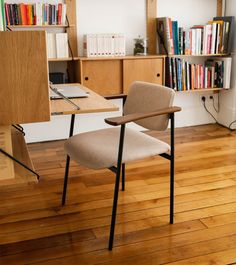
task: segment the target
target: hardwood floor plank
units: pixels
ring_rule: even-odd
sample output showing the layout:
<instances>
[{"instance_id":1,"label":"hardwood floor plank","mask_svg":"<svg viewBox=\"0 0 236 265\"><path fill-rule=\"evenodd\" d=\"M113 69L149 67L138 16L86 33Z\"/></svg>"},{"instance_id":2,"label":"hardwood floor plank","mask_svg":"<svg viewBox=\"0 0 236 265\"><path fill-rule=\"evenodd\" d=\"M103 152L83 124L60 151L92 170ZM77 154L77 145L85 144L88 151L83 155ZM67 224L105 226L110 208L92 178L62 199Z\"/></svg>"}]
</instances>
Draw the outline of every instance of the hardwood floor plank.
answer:
<instances>
[{"instance_id":1,"label":"hardwood floor plank","mask_svg":"<svg viewBox=\"0 0 236 265\"><path fill-rule=\"evenodd\" d=\"M205 264L213 264L217 265L228 264L228 265L236 263L236 248L228 250L227 250L215 253L213 253L199 257L197 257L180 261L174 262L168 264L174 265L178 265L193 264L197 265L200 264L204 265Z\"/></svg>"},{"instance_id":2,"label":"hardwood floor plank","mask_svg":"<svg viewBox=\"0 0 236 265\"><path fill-rule=\"evenodd\" d=\"M120 237L117 238L117 242L114 247L112 253L106 249L99 248L95 251L86 252L82 253L76 253L76 247L74 244L73 248L74 252L69 255L65 253L56 253L61 256L51 260L47 257L40 257L41 261L37 261L31 262L28 256L28 260L27 264L43 264L47 265L58 264L75 264L79 261L83 264L98 264L107 262L109 264L114 264L116 260L130 258L136 256L140 254L148 256L155 252L159 251L168 250L183 246L188 247L189 245L204 242L211 240L212 241L217 240L221 238L235 236L236 228L235 226L231 225L227 227L221 227L206 229L207 228L194 231L191 230L191 224L189 227L189 232L182 233L177 235L173 234L170 241L170 237L153 238L158 234L152 233L146 234L145 230L137 233L125 234L122 241L122 245L119 245L120 241ZM78 243L78 251L81 251L81 245L79 246L80 243ZM57 256L54 253L53 257ZM170 233L173 232L171 228ZM103 247L107 247L104 244ZM139 237L139 241L137 241Z\"/></svg>"},{"instance_id":3,"label":"hardwood floor plank","mask_svg":"<svg viewBox=\"0 0 236 265\"><path fill-rule=\"evenodd\" d=\"M219 215L215 215L210 217L200 219L207 227L211 227L215 226L226 225L231 223L235 223L236 221L236 212L232 212L228 213Z\"/></svg>"},{"instance_id":4,"label":"hardwood floor plank","mask_svg":"<svg viewBox=\"0 0 236 265\"><path fill-rule=\"evenodd\" d=\"M130 265L134 264L139 265L143 265L166 264L170 264L175 261L182 260L187 260L185 264L192 264L188 262L189 258L193 258L200 262L196 264L203 264L195 257L203 255L207 255L212 252L214 253L227 250L236 248L236 237L235 235L229 236L218 239L210 240L193 244L186 245L170 249L172 250L167 249L143 255L142 253L137 253L137 255L133 257L129 258L125 258L121 257L116 259L112 264L114 265ZM97 263L95 264L107 265L111 264L109 261L104 263ZM209 264L216 264L214 263L206 263ZM220 263L221 265L224 263Z\"/></svg>"}]
</instances>

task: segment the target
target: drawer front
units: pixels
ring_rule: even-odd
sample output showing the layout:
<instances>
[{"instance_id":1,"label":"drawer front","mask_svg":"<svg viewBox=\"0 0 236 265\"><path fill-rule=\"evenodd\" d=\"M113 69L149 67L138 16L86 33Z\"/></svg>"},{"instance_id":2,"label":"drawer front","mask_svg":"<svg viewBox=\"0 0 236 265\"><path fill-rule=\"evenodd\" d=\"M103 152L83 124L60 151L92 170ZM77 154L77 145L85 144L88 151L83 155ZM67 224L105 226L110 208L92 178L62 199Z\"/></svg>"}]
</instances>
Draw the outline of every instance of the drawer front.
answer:
<instances>
[{"instance_id":1,"label":"drawer front","mask_svg":"<svg viewBox=\"0 0 236 265\"><path fill-rule=\"evenodd\" d=\"M164 59L160 58L156 58L158 59L134 59L124 60L123 63L123 87L124 93L127 93L130 86L134 81L144 81L159 84L164 84L164 71L163 73L164 65Z\"/></svg>"},{"instance_id":2,"label":"drawer front","mask_svg":"<svg viewBox=\"0 0 236 265\"><path fill-rule=\"evenodd\" d=\"M122 60L89 60L87 61L82 61L81 68L82 71L81 76L81 83L85 86L102 95L111 95L118 94L122 92Z\"/></svg>"}]
</instances>

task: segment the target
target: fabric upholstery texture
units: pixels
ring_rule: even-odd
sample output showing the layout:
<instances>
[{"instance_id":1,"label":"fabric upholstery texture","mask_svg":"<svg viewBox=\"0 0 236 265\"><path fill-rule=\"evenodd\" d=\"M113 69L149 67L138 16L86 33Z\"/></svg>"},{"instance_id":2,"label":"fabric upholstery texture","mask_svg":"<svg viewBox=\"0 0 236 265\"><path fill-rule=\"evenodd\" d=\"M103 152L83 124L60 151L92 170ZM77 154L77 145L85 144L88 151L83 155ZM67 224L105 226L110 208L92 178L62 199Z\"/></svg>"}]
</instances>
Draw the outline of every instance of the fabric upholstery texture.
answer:
<instances>
[{"instance_id":1,"label":"fabric upholstery texture","mask_svg":"<svg viewBox=\"0 0 236 265\"><path fill-rule=\"evenodd\" d=\"M124 115L136 113L144 113L159 110L157 109L167 108L172 106L175 93L173 89L159 85L151 83L136 81L130 86L128 95L124 107ZM164 130L167 128L169 119L167 114L166 115L158 116L144 119L142 120L136 121L137 124L142 126L150 130Z\"/></svg>"},{"instance_id":2,"label":"fabric upholstery texture","mask_svg":"<svg viewBox=\"0 0 236 265\"><path fill-rule=\"evenodd\" d=\"M106 168L117 165L118 150L119 146L120 127L114 127L116 128L111 128L78 134L68 139L65 143L65 149L69 156L80 164L89 168L97 169ZM123 154L123 163L137 160L158 155L159 154L168 152L170 150L170 146L164 142L161 141L145 134L129 128L126 128L125 133L124 147Z\"/></svg>"}]
</instances>

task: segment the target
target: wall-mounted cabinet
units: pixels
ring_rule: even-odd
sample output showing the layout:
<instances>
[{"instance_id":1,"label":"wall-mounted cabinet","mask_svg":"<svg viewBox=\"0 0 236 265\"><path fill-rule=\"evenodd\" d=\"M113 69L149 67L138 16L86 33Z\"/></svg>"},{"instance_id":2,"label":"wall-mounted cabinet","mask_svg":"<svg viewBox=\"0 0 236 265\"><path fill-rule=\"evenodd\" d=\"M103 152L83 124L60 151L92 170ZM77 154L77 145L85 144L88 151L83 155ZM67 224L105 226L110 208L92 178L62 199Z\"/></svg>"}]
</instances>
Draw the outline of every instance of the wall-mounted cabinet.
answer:
<instances>
[{"instance_id":1,"label":"wall-mounted cabinet","mask_svg":"<svg viewBox=\"0 0 236 265\"><path fill-rule=\"evenodd\" d=\"M96 92L103 95L111 95L123 93L127 93L128 89L132 82L137 80L142 81L151 82L159 84L164 84L165 56L126 56L124 57L91 58L80 57L76 63L75 73L77 81L86 86L90 88Z\"/></svg>"}]
</instances>

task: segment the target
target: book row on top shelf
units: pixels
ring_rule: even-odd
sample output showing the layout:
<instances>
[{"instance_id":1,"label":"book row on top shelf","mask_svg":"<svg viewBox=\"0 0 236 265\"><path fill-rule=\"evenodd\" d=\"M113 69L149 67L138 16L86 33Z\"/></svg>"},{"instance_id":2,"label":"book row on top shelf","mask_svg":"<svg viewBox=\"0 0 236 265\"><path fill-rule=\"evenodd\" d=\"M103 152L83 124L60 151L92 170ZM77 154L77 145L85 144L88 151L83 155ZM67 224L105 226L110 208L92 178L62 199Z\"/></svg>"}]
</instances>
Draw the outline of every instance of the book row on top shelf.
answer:
<instances>
[{"instance_id":1,"label":"book row on top shelf","mask_svg":"<svg viewBox=\"0 0 236 265\"><path fill-rule=\"evenodd\" d=\"M225 55L230 54L232 46L233 37L234 31L234 17L231 16L225 17L215 17L206 24L204 25L195 25L188 29L183 29L183 27L180 27L178 21L172 21L171 18L165 17L160 17L156 19L157 29L157 38L161 55L162 54L175 55Z\"/></svg>"},{"instance_id":2,"label":"book row on top shelf","mask_svg":"<svg viewBox=\"0 0 236 265\"><path fill-rule=\"evenodd\" d=\"M51 4L38 2L34 3L28 3L26 4L22 3L18 4L6 3L2 0L0 0L2 3L1 5L5 8L2 8L2 18L4 27L15 26L30 26L35 25L39 26L58 25L66 25L66 11L67 7L65 3Z\"/></svg>"}]
</instances>

